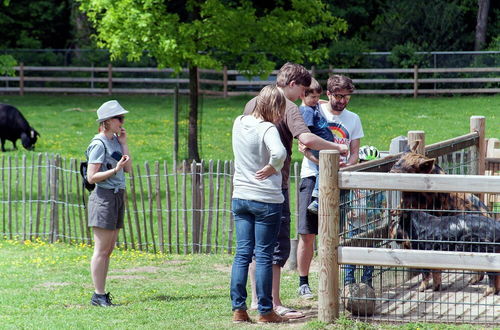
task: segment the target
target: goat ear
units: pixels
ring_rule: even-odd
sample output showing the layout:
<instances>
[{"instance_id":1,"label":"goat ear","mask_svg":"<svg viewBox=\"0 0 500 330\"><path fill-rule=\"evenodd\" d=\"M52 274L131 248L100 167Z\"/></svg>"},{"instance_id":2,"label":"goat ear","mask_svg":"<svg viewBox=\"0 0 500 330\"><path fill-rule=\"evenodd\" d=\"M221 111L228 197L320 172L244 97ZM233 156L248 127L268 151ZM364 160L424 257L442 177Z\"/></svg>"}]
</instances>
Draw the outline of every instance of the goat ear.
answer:
<instances>
[{"instance_id":1,"label":"goat ear","mask_svg":"<svg viewBox=\"0 0 500 330\"><path fill-rule=\"evenodd\" d=\"M422 173L431 173L432 170L434 166L435 160L434 158L430 159L426 159L422 161L419 165L421 171L419 172Z\"/></svg>"}]
</instances>

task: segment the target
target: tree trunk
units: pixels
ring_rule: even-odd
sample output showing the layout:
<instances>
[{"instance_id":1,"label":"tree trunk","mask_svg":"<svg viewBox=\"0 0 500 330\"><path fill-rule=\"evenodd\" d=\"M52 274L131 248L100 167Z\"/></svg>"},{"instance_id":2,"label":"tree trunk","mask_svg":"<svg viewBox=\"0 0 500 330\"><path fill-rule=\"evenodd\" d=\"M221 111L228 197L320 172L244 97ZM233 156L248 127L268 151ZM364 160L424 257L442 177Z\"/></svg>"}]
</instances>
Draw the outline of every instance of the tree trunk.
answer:
<instances>
[{"instance_id":1,"label":"tree trunk","mask_svg":"<svg viewBox=\"0 0 500 330\"><path fill-rule=\"evenodd\" d=\"M486 39L487 25L488 14L490 5L490 0L478 0L478 9L476 29L475 38L475 45L474 50L477 51L481 50L484 47Z\"/></svg>"},{"instance_id":2,"label":"tree trunk","mask_svg":"<svg viewBox=\"0 0 500 330\"><path fill-rule=\"evenodd\" d=\"M199 93L198 86L198 67L189 65L189 85L190 95L189 126L188 149L188 157L189 161L196 160L194 161L199 162L200 160L198 149L198 135L197 131L198 117L198 97Z\"/></svg>"}]
</instances>

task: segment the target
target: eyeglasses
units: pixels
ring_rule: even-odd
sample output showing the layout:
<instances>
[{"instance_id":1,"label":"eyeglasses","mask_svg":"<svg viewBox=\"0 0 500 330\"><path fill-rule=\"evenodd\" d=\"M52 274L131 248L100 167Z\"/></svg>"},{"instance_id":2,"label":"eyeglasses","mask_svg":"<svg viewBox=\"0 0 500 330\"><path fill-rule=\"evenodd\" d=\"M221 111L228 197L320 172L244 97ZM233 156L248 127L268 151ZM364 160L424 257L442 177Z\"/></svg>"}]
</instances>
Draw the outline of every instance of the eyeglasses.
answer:
<instances>
[{"instance_id":1,"label":"eyeglasses","mask_svg":"<svg viewBox=\"0 0 500 330\"><path fill-rule=\"evenodd\" d=\"M343 99L347 101L349 101L351 97L351 94L331 94L336 100L340 100Z\"/></svg>"},{"instance_id":2,"label":"eyeglasses","mask_svg":"<svg viewBox=\"0 0 500 330\"><path fill-rule=\"evenodd\" d=\"M114 116L116 117L112 117L112 119L117 119L121 122L123 123L124 119L124 116Z\"/></svg>"}]
</instances>

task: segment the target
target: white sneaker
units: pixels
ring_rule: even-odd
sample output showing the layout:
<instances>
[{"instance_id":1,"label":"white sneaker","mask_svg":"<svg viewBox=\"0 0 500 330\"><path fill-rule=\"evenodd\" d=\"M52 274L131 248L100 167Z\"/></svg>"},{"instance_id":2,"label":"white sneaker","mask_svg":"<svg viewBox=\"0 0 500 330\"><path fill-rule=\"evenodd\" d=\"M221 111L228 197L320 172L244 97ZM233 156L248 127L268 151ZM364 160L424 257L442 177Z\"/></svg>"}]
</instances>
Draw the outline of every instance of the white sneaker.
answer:
<instances>
[{"instance_id":1,"label":"white sneaker","mask_svg":"<svg viewBox=\"0 0 500 330\"><path fill-rule=\"evenodd\" d=\"M299 287L298 292L299 297L303 299L311 299L313 298L313 294L308 284L304 284Z\"/></svg>"}]
</instances>

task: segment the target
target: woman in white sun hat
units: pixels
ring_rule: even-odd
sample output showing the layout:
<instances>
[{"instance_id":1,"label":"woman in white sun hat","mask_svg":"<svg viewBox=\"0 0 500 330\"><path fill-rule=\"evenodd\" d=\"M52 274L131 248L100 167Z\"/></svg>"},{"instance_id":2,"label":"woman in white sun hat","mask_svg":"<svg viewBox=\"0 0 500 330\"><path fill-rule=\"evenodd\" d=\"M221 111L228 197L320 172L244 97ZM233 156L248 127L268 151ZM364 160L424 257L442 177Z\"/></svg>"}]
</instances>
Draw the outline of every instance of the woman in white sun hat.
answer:
<instances>
[{"instance_id":1,"label":"woman in white sun hat","mask_svg":"<svg viewBox=\"0 0 500 330\"><path fill-rule=\"evenodd\" d=\"M127 143L127 135L123 124L125 119L124 115L128 113L115 99L104 103L97 111L99 126L99 132L91 141L87 149L88 167L87 174L89 183L95 183L96 187L89 196L88 211L89 227L93 227L94 237L94 251L91 262L91 272L95 291L91 299L91 305L104 307L113 306L110 294L105 292L105 285L111 254L114 248L120 228L123 228L124 218L124 202L125 180L124 172L129 172L132 168L132 164Z\"/></svg>"}]
</instances>

